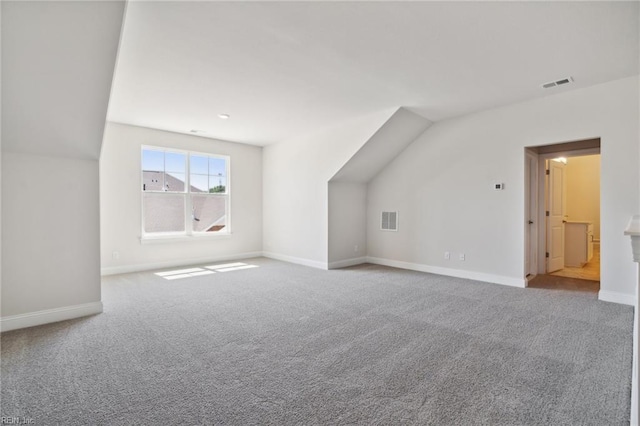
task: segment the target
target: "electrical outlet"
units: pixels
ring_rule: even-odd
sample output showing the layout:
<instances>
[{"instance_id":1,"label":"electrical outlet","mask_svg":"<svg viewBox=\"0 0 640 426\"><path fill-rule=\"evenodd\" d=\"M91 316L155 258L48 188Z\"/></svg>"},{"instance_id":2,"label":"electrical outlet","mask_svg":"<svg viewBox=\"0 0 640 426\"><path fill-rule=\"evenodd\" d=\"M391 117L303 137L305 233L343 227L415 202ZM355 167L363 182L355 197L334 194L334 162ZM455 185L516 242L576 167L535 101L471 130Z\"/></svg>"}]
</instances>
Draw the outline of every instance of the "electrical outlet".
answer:
<instances>
[{"instance_id":1,"label":"electrical outlet","mask_svg":"<svg viewBox=\"0 0 640 426\"><path fill-rule=\"evenodd\" d=\"M113 251L112 254L112 259L116 260L120 258L120 253L117 251Z\"/></svg>"},{"instance_id":2,"label":"electrical outlet","mask_svg":"<svg viewBox=\"0 0 640 426\"><path fill-rule=\"evenodd\" d=\"M359 247L360 246L356 245L354 247L354 252L358 252L359 251Z\"/></svg>"},{"instance_id":3,"label":"electrical outlet","mask_svg":"<svg viewBox=\"0 0 640 426\"><path fill-rule=\"evenodd\" d=\"M459 260L461 261L465 261L465 255L464 253L460 253L459 256Z\"/></svg>"},{"instance_id":4,"label":"electrical outlet","mask_svg":"<svg viewBox=\"0 0 640 426\"><path fill-rule=\"evenodd\" d=\"M450 252L446 251L445 253L444 251L444 259L446 260L450 260Z\"/></svg>"}]
</instances>

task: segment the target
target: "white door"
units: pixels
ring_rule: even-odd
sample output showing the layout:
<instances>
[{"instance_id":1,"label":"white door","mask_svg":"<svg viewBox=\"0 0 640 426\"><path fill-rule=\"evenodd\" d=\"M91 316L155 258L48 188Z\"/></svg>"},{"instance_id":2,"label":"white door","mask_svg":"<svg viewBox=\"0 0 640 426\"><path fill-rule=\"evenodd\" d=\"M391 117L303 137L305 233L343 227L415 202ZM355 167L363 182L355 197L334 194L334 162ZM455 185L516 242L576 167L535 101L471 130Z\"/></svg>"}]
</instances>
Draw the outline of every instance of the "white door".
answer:
<instances>
[{"instance_id":1,"label":"white door","mask_svg":"<svg viewBox=\"0 0 640 426\"><path fill-rule=\"evenodd\" d=\"M537 209L538 165L538 156L526 151L525 168L525 174L527 181L525 185L525 276L536 275L537 271L536 253L537 249L537 225L535 222Z\"/></svg>"},{"instance_id":2,"label":"white door","mask_svg":"<svg viewBox=\"0 0 640 426\"><path fill-rule=\"evenodd\" d=\"M565 167L564 163L553 160L549 162L548 226L547 224L547 247L548 253L547 272L553 272L564 268L564 229L566 206L566 190Z\"/></svg>"}]
</instances>

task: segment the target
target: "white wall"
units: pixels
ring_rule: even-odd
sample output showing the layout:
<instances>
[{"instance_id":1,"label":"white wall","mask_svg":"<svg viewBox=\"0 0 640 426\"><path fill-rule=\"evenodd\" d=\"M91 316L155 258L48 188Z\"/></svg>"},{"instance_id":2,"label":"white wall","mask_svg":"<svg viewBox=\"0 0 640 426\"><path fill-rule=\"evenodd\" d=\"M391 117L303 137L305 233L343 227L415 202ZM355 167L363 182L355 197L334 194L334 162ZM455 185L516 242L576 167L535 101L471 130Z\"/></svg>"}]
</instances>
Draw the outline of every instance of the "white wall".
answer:
<instances>
[{"instance_id":1,"label":"white wall","mask_svg":"<svg viewBox=\"0 0 640 426\"><path fill-rule=\"evenodd\" d=\"M640 395L638 391L640 383L640 368L638 365L638 351L640 348L640 331L638 328L639 324L638 317L638 309L640 309L640 272L638 276L636 291L636 299L634 321L634 360L633 364L634 368L634 376L632 382L631 424L638 424L640 417ZM640 169L640 155L638 161L638 169ZM640 214L640 202L637 211ZM640 192L640 181L637 188ZM638 100L640 110L640 96ZM640 199L640 193L639 195L639 201Z\"/></svg>"},{"instance_id":2,"label":"white wall","mask_svg":"<svg viewBox=\"0 0 640 426\"><path fill-rule=\"evenodd\" d=\"M628 240L623 233L630 216L636 213L639 205L639 139L638 77L633 77L587 88L435 123L369 184L368 197L368 256L486 275L505 282L523 282L524 272L524 147L601 137L602 206L601 215L602 280L600 298L632 303L636 282L636 268L629 255ZM382 209L400 210L400 224L398 233L379 232L376 217ZM505 191L494 191L491 185L497 182L505 183ZM451 251L451 261L444 260L444 251ZM466 261L457 260L460 252L466 253Z\"/></svg>"},{"instance_id":3,"label":"white wall","mask_svg":"<svg viewBox=\"0 0 640 426\"><path fill-rule=\"evenodd\" d=\"M368 182L420 135L432 122L404 108L399 108L363 145L330 180L328 190L328 254L329 268L337 268L363 263L366 259L366 195Z\"/></svg>"},{"instance_id":4,"label":"white wall","mask_svg":"<svg viewBox=\"0 0 640 426\"><path fill-rule=\"evenodd\" d=\"M366 204L367 184L361 183L337 182L329 182L329 189L328 193L329 201L328 207L329 231L328 239L329 251L329 268L340 267L363 262L366 251Z\"/></svg>"},{"instance_id":5,"label":"white wall","mask_svg":"<svg viewBox=\"0 0 640 426\"><path fill-rule=\"evenodd\" d=\"M260 255L262 248L262 148L253 146L107 122L100 163L101 262L103 275L166 266L183 265L215 260ZM172 242L141 243L141 202L140 181L141 145L168 147L230 156L231 178L231 236L212 236ZM114 259L113 252L119 252L119 258Z\"/></svg>"},{"instance_id":6,"label":"white wall","mask_svg":"<svg viewBox=\"0 0 640 426\"><path fill-rule=\"evenodd\" d=\"M28 313L95 302L100 302L99 244L98 162L94 160L79 160L18 153L4 152L2 156L2 188L3 262L2 318Z\"/></svg>"},{"instance_id":7,"label":"white wall","mask_svg":"<svg viewBox=\"0 0 640 426\"><path fill-rule=\"evenodd\" d=\"M264 249L267 256L322 268L328 268L328 182L336 173L389 118L397 109L378 112L341 124L317 134L302 136L298 138L265 147L263 180L264 190Z\"/></svg>"},{"instance_id":8,"label":"white wall","mask_svg":"<svg viewBox=\"0 0 640 426\"><path fill-rule=\"evenodd\" d=\"M2 62L2 229L2 316L0 324L3 331L101 312L99 261L99 240L98 160L124 10L124 1L107 2L1 2Z\"/></svg>"},{"instance_id":9,"label":"white wall","mask_svg":"<svg viewBox=\"0 0 640 426\"><path fill-rule=\"evenodd\" d=\"M600 155L591 155L587 156L573 157L569 158L565 169L565 173L567 185L566 192L566 212L569 220L584 221L589 221L593 223L594 229L594 239L600 240Z\"/></svg>"},{"instance_id":10,"label":"white wall","mask_svg":"<svg viewBox=\"0 0 640 426\"><path fill-rule=\"evenodd\" d=\"M0 319L2 316L2 243L1 245L2 237L2 198L0 192ZM0 190L2 186L2 103L0 100ZM2 91L2 64L1 53L0 56L0 94ZM2 8L0 5L0 24L2 21ZM2 33L0 30L0 47L2 44Z\"/></svg>"}]
</instances>

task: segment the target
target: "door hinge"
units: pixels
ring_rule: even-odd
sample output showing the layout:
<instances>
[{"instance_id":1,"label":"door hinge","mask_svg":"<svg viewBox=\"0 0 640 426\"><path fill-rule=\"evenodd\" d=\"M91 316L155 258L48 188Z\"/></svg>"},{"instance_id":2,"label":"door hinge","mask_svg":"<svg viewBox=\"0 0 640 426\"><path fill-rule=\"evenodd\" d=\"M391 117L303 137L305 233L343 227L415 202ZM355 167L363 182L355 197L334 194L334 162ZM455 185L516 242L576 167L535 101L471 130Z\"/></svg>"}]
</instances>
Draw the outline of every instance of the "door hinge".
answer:
<instances>
[{"instance_id":1,"label":"door hinge","mask_svg":"<svg viewBox=\"0 0 640 426\"><path fill-rule=\"evenodd\" d=\"M547 169L545 172L546 175L550 175L550 169Z\"/></svg>"},{"instance_id":2,"label":"door hinge","mask_svg":"<svg viewBox=\"0 0 640 426\"><path fill-rule=\"evenodd\" d=\"M550 216L550 212L548 211L545 212L547 217Z\"/></svg>"},{"instance_id":3,"label":"door hinge","mask_svg":"<svg viewBox=\"0 0 640 426\"><path fill-rule=\"evenodd\" d=\"M549 258L549 252L546 252L545 254L545 258Z\"/></svg>"}]
</instances>

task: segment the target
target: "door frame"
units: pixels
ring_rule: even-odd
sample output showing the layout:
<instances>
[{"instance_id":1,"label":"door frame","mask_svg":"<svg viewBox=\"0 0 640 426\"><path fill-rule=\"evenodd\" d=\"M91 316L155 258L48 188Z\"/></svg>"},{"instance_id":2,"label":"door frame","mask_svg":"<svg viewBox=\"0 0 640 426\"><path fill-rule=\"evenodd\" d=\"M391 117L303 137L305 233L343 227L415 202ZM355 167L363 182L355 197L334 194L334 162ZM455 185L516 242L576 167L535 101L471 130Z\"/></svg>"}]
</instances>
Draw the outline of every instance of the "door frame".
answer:
<instances>
[{"instance_id":1,"label":"door frame","mask_svg":"<svg viewBox=\"0 0 640 426\"><path fill-rule=\"evenodd\" d=\"M525 216L524 220L525 232L525 266L524 275L527 280L532 279L538 272L538 254L537 256L538 240L537 236L539 224L538 209L538 199L537 201L539 182L539 155L530 149L525 149Z\"/></svg>"},{"instance_id":2,"label":"door frame","mask_svg":"<svg viewBox=\"0 0 640 426\"><path fill-rule=\"evenodd\" d=\"M530 197L530 200L536 201L536 205L531 205L530 210L535 213L533 221L534 230L530 234L534 241L528 241L526 228L523 229L524 233L524 257L527 253L527 245L531 244L532 249L529 253L530 257L529 262L534 265L538 274L545 274L547 269L545 256L546 250L547 228L545 212L545 202L546 192L545 183L546 173L545 160L550 160L559 157L564 157L569 158L590 155L601 155L601 147L581 149L574 149L558 150L557 152L543 153L538 153L534 150L541 147L547 148L556 146L560 147L564 144L560 143L534 147L525 147L525 163L524 196L526 199L529 189L537 191L537 197ZM528 162L530 157L535 157L537 160L537 182L531 183L531 174L527 173L528 169ZM530 272L525 270L526 268L527 260L525 257L524 262L523 271L526 282L535 275L526 276ZM529 226L528 221L531 214L524 208L524 227ZM540 219L544 219L545 222L543 227ZM529 204L525 198L525 207Z\"/></svg>"}]
</instances>

